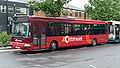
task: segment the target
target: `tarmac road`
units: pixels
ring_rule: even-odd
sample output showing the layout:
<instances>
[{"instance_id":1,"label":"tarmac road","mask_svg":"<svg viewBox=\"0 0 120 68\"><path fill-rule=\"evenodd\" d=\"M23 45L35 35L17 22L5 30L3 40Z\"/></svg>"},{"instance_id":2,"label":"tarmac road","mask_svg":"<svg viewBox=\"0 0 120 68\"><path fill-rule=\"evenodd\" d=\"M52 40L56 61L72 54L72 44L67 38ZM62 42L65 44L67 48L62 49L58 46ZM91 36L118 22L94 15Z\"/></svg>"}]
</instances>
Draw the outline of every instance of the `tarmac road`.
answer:
<instances>
[{"instance_id":1,"label":"tarmac road","mask_svg":"<svg viewBox=\"0 0 120 68\"><path fill-rule=\"evenodd\" d=\"M18 50L4 51L6 52L2 51L2 53L0 50L0 68L120 68L120 43L116 43L112 44L104 44L96 46L88 46L80 47L68 48L60 49L56 51L52 52L46 51L30 51Z\"/></svg>"}]
</instances>

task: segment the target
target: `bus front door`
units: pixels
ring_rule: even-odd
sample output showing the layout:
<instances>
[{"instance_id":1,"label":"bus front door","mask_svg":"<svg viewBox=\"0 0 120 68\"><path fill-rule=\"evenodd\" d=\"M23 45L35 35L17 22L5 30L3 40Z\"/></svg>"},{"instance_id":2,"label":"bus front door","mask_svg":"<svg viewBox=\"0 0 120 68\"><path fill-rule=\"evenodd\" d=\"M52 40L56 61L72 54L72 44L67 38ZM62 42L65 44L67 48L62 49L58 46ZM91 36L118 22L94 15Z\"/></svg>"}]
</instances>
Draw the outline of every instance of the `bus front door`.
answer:
<instances>
[{"instance_id":1,"label":"bus front door","mask_svg":"<svg viewBox=\"0 0 120 68\"><path fill-rule=\"evenodd\" d=\"M120 42L120 24L116 24L115 27L115 34L116 42Z\"/></svg>"},{"instance_id":2,"label":"bus front door","mask_svg":"<svg viewBox=\"0 0 120 68\"><path fill-rule=\"evenodd\" d=\"M45 24L41 22L37 23L33 23L32 27L33 25L33 48L38 49L45 48L45 35L46 37L45 32Z\"/></svg>"}]
</instances>

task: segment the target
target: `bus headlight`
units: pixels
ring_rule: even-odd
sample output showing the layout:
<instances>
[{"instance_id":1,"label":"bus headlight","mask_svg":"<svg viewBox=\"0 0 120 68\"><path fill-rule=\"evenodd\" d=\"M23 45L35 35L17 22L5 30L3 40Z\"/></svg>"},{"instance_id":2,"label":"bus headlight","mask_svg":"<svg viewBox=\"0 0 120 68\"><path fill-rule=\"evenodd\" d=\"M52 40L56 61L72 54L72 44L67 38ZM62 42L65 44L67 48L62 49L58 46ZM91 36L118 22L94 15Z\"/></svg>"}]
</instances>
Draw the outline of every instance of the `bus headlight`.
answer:
<instances>
[{"instance_id":1,"label":"bus headlight","mask_svg":"<svg viewBox=\"0 0 120 68\"><path fill-rule=\"evenodd\" d=\"M24 46L28 46L29 48L30 44L24 44Z\"/></svg>"}]
</instances>

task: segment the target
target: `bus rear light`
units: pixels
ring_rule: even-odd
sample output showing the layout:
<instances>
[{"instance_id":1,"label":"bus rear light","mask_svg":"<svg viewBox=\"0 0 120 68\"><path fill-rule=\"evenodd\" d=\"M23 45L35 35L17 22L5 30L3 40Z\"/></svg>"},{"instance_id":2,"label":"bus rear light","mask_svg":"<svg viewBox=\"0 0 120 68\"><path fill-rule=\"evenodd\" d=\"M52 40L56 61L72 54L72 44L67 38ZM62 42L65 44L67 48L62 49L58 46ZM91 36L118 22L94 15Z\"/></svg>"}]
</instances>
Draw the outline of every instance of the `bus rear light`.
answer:
<instances>
[{"instance_id":1,"label":"bus rear light","mask_svg":"<svg viewBox=\"0 0 120 68\"><path fill-rule=\"evenodd\" d=\"M23 45L29 47L31 45L29 44L25 44Z\"/></svg>"}]
</instances>

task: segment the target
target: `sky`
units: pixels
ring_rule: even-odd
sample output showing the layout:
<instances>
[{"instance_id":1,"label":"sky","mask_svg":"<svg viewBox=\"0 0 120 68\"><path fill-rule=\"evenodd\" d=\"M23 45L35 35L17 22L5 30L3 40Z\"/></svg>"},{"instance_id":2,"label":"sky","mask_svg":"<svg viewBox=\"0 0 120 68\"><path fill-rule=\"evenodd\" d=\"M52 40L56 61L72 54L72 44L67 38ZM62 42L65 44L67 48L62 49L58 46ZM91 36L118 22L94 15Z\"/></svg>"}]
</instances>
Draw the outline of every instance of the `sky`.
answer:
<instances>
[{"instance_id":1,"label":"sky","mask_svg":"<svg viewBox=\"0 0 120 68\"><path fill-rule=\"evenodd\" d=\"M68 3L74 6L78 7L84 10L84 5L88 3L88 0L73 0Z\"/></svg>"}]
</instances>

